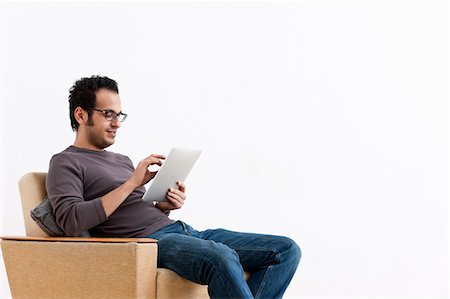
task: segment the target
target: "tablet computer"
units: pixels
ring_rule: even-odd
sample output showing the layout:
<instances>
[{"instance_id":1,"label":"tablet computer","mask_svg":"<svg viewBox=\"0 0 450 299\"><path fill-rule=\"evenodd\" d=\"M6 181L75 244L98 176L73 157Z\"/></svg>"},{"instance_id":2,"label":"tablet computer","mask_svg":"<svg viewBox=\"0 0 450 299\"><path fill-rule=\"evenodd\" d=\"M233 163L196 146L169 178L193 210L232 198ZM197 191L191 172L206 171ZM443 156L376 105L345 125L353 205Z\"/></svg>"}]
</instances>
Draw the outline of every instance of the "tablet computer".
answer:
<instances>
[{"instance_id":1,"label":"tablet computer","mask_svg":"<svg viewBox=\"0 0 450 299\"><path fill-rule=\"evenodd\" d=\"M155 177L151 180L147 192L143 195L143 200L155 202L167 201L166 195L169 188L173 188L178 189L177 181L184 181L201 153L201 150L195 149L181 148L175 147L177 148L172 148L169 154L158 171Z\"/></svg>"}]
</instances>

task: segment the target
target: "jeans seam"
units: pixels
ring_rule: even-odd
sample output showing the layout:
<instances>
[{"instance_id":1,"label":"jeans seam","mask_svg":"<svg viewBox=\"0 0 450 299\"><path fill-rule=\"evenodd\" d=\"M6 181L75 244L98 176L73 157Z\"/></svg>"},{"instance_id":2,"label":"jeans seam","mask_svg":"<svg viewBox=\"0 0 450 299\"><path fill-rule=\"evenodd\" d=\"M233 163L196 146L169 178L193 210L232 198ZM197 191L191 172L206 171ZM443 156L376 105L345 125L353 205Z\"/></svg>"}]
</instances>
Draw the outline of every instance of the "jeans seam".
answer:
<instances>
[{"instance_id":1,"label":"jeans seam","mask_svg":"<svg viewBox=\"0 0 450 299\"><path fill-rule=\"evenodd\" d=\"M259 284L258 290L255 295L255 298L258 298L260 294L262 289L265 287L266 283L266 278L268 275L268 274L271 270L273 266L269 266L266 271L265 270L264 276L262 280L260 286Z\"/></svg>"},{"instance_id":2,"label":"jeans seam","mask_svg":"<svg viewBox=\"0 0 450 299\"><path fill-rule=\"evenodd\" d=\"M189 236L191 236L193 235L189 232L185 223L181 221L178 222L181 224L181 225L185 234Z\"/></svg>"},{"instance_id":3,"label":"jeans seam","mask_svg":"<svg viewBox=\"0 0 450 299\"><path fill-rule=\"evenodd\" d=\"M206 261L211 265L213 265L213 269L210 270L220 277L221 283L227 281L227 280L223 275L221 268L222 267L217 267L213 259L205 258L204 261ZM185 254L185 256L191 257L193 256L198 257L198 255L190 254ZM226 291L230 297L231 296L233 295L229 290L227 287ZM201 283L206 283L205 281ZM208 287L209 289L209 285L208 283ZM204 276L203 278L205 278Z\"/></svg>"},{"instance_id":4,"label":"jeans seam","mask_svg":"<svg viewBox=\"0 0 450 299\"><path fill-rule=\"evenodd\" d=\"M217 271L222 269L220 269L215 266L214 265L214 270L218 275L219 273L220 278L222 281L226 281L225 277L223 276L222 271ZM208 259L208 261L210 264L215 265L215 263L211 261L213 260ZM226 290L230 296L234 295L229 291L228 287Z\"/></svg>"}]
</instances>

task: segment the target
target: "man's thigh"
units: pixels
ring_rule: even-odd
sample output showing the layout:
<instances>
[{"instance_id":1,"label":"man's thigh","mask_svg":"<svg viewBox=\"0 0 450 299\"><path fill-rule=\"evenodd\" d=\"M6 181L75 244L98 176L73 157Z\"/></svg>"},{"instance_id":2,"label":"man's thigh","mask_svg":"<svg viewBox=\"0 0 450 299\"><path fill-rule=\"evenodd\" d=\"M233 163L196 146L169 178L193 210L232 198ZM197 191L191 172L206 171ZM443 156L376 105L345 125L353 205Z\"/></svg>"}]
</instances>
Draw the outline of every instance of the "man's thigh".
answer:
<instances>
[{"instance_id":1,"label":"man's thigh","mask_svg":"<svg viewBox=\"0 0 450 299\"><path fill-rule=\"evenodd\" d=\"M180 275L198 283L205 284L206 273L220 262L224 260L229 261L235 260L239 264L239 258L236 252L225 245L211 240L206 240L186 234L170 233L160 237L158 241L158 267L168 268L176 272Z\"/></svg>"}]
</instances>

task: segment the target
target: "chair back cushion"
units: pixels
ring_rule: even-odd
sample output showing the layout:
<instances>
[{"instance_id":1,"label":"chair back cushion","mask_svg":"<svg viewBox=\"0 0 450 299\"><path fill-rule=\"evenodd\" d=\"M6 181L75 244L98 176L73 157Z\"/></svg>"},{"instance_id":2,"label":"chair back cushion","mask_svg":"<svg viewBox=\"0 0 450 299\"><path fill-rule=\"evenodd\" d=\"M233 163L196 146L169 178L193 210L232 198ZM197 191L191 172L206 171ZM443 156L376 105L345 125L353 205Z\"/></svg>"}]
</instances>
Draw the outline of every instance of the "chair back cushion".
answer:
<instances>
[{"instance_id":1,"label":"chair back cushion","mask_svg":"<svg viewBox=\"0 0 450 299\"><path fill-rule=\"evenodd\" d=\"M58 225L49 200L47 196L45 185L46 173L40 173L35 172L24 175L19 181L19 188L21 196L23 214L27 236L36 237L43 237L47 236L56 237L66 236L63 230ZM90 232L87 230L82 232L78 237L91 237Z\"/></svg>"},{"instance_id":2,"label":"chair back cushion","mask_svg":"<svg viewBox=\"0 0 450 299\"><path fill-rule=\"evenodd\" d=\"M31 217L46 234L53 237L57 237L66 236L63 230L58 226L50 201L46 195L44 200L35 208L30 212ZM90 236L85 236L88 237Z\"/></svg>"},{"instance_id":3,"label":"chair back cushion","mask_svg":"<svg viewBox=\"0 0 450 299\"><path fill-rule=\"evenodd\" d=\"M33 172L26 174L20 178L19 183L19 188L21 199L23 216L26 230L26 235L36 237L43 237L48 236L36 223L31 217L30 212L43 201L47 194L45 187L45 181L47 173L39 172Z\"/></svg>"}]
</instances>

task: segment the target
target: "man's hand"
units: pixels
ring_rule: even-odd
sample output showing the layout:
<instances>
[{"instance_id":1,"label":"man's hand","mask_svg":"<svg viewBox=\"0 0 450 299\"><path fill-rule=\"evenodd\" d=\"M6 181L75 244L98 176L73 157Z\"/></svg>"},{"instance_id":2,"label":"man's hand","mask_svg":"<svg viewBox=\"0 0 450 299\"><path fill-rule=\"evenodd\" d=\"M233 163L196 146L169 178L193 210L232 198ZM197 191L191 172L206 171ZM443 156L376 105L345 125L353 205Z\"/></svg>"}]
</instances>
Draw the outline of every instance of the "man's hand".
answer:
<instances>
[{"instance_id":1,"label":"man's hand","mask_svg":"<svg viewBox=\"0 0 450 299\"><path fill-rule=\"evenodd\" d=\"M178 180L177 184L179 188L180 189L170 188L168 191L166 197L168 201L166 202L159 202L157 205L158 209L159 208L164 212L172 210L179 209L184 205L184 202L186 198L185 191L186 191L186 187L184 183Z\"/></svg>"},{"instance_id":2,"label":"man's hand","mask_svg":"<svg viewBox=\"0 0 450 299\"><path fill-rule=\"evenodd\" d=\"M157 165L161 166L163 161L166 157L162 155L158 154L153 154L144 159L145 160L140 161L131 177L129 178L128 182L135 188L142 186L149 182L153 178L154 178L157 172L150 172L147 168L151 165Z\"/></svg>"},{"instance_id":3,"label":"man's hand","mask_svg":"<svg viewBox=\"0 0 450 299\"><path fill-rule=\"evenodd\" d=\"M157 165L161 166L163 164L161 160L165 159L165 156L156 154L153 154L141 161L139 163L134 172L131 176L125 183L101 197L101 201L107 217L109 217L130 194L137 188L145 184L151 180L155 176L157 172L151 172L147 169L151 165Z\"/></svg>"}]
</instances>

